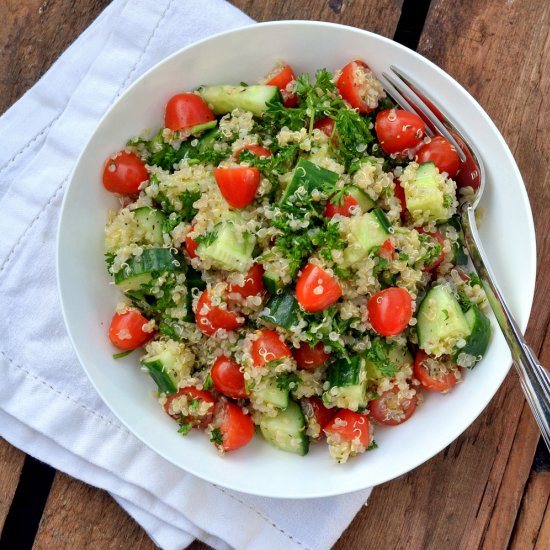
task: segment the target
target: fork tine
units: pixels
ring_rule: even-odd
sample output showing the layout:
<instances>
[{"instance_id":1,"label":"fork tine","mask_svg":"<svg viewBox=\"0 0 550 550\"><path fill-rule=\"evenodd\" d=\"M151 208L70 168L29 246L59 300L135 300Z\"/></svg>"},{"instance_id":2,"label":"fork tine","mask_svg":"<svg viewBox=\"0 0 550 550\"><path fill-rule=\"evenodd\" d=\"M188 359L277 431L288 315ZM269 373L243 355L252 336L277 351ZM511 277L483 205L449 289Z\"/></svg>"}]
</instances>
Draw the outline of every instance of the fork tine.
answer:
<instances>
[{"instance_id":1,"label":"fork tine","mask_svg":"<svg viewBox=\"0 0 550 550\"><path fill-rule=\"evenodd\" d=\"M379 79L382 83L385 90L388 91L397 104L403 109L410 112L415 112L415 109L395 87L387 77L386 79L386 73L382 73L382 75L379 75ZM430 137L434 135L432 129L426 126L427 133Z\"/></svg>"},{"instance_id":2,"label":"fork tine","mask_svg":"<svg viewBox=\"0 0 550 550\"><path fill-rule=\"evenodd\" d=\"M383 72L382 75L386 81L390 83L395 90L402 96L406 98L407 103L412 104L416 109L410 107L405 109L414 112L419 111L430 121L440 134L446 138L453 146L456 150L462 163L466 161L466 157L462 149L458 143L448 130L434 114L421 98L411 89L411 85L406 77L393 64L390 68L399 78L393 76L386 72ZM415 87L420 90L420 89L415 83ZM391 90L388 90L392 96Z\"/></svg>"}]
</instances>

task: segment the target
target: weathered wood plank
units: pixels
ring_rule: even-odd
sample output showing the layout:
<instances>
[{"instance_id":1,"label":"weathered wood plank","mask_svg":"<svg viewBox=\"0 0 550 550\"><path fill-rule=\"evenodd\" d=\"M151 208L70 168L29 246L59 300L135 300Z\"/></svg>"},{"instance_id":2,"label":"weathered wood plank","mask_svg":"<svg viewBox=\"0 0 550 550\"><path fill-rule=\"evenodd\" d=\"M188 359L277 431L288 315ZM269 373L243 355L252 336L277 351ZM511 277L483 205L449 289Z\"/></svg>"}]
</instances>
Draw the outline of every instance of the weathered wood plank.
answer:
<instances>
[{"instance_id":1,"label":"weathered wood plank","mask_svg":"<svg viewBox=\"0 0 550 550\"><path fill-rule=\"evenodd\" d=\"M378 0L374 2L347 0L304 0L297 2L290 0L284 0L261 2L254 0L229 0L237 7L257 21L292 20L296 19L325 21L349 25L365 29L389 37L393 37L401 12L402 0Z\"/></svg>"},{"instance_id":2,"label":"weathered wood plank","mask_svg":"<svg viewBox=\"0 0 550 550\"><path fill-rule=\"evenodd\" d=\"M0 534L2 531L5 520L10 508L11 503L17 487L25 458L25 454L15 448L8 443L4 439L0 438Z\"/></svg>"},{"instance_id":3,"label":"weathered wood plank","mask_svg":"<svg viewBox=\"0 0 550 550\"><path fill-rule=\"evenodd\" d=\"M33 547L36 550L48 549L69 550L76 548L99 548L107 550L129 548L136 550L152 550L156 548L145 532L129 517L107 493L96 489L58 472L55 478L35 540Z\"/></svg>"},{"instance_id":4,"label":"weathered wood plank","mask_svg":"<svg viewBox=\"0 0 550 550\"><path fill-rule=\"evenodd\" d=\"M54 2L47 0L1 0L0 5L0 19L3 23L3 31L0 35L0 92L0 113L2 113L30 87L34 84L57 58L108 4L110 0L92 0L85 2L75 2L71 0L58 0Z\"/></svg>"}]
</instances>

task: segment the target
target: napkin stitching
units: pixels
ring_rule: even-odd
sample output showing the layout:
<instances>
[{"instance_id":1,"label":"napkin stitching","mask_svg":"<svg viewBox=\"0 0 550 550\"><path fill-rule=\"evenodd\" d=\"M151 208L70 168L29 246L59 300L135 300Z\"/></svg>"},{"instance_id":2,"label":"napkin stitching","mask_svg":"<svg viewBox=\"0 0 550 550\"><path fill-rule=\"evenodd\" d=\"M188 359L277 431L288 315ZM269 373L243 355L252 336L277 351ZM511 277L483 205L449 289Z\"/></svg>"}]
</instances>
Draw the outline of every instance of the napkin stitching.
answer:
<instances>
[{"instance_id":1,"label":"napkin stitching","mask_svg":"<svg viewBox=\"0 0 550 550\"><path fill-rule=\"evenodd\" d=\"M255 509L251 506L222 488L216 485L214 485L217 489L238 502L242 505L255 513L262 519L270 525L275 528L285 536L290 539L294 541L307 550L311 550L310 547L306 546L303 542L293 536L275 523L274 523L272 519Z\"/></svg>"},{"instance_id":2,"label":"napkin stitching","mask_svg":"<svg viewBox=\"0 0 550 550\"><path fill-rule=\"evenodd\" d=\"M134 64L123 83L117 92L115 98L119 96L125 88L127 83L131 78L135 71L139 63L142 59L148 49L151 42L172 5L174 0L170 0L157 22L150 35L140 55Z\"/></svg>"},{"instance_id":3,"label":"napkin stitching","mask_svg":"<svg viewBox=\"0 0 550 550\"><path fill-rule=\"evenodd\" d=\"M68 179L68 176L66 176L46 203L35 216L31 222L26 228L14 244L4 262L0 268L0 275L6 269L21 242L28 232L57 197L60 190L62 190L64 185Z\"/></svg>"},{"instance_id":4,"label":"napkin stitching","mask_svg":"<svg viewBox=\"0 0 550 550\"><path fill-rule=\"evenodd\" d=\"M46 126L37 134L33 137L20 149L0 168L0 174L2 174L17 158L19 156L50 128L61 115L63 111L61 111L52 119L50 123Z\"/></svg>"},{"instance_id":5,"label":"napkin stitching","mask_svg":"<svg viewBox=\"0 0 550 550\"><path fill-rule=\"evenodd\" d=\"M60 396L73 403L87 412L89 412L113 427L124 433L131 434L125 427L120 424L116 423L105 417L93 409L90 408L76 400L69 395L57 389L46 381L38 376L34 374L21 365L17 363L2 350L0 348L0 354L14 367L18 369L31 378L37 381L43 385L49 388Z\"/></svg>"}]
</instances>

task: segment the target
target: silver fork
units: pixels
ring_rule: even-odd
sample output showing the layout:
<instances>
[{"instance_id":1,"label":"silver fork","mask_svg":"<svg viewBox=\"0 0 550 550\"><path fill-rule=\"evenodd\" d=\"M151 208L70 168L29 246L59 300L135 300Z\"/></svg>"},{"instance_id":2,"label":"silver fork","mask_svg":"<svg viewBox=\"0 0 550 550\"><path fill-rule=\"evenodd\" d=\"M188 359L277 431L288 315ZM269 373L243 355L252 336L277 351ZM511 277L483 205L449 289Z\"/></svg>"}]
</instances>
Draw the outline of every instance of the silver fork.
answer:
<instances>
[{"instance_id":1,"label":"silver fork","mask_svg":"<svg viewBox=\"0 0 550 550\"><path fill-rule=\"evenodd\" d=\"M526 342L498 286L481 243L476 224L475 209L479 203L486 183L485 171L481 157L470 139L465 134L458 131L456 127L414 80L398 67L390 66L390 72L384 72L380 79L386 90L401 108L417 114L426 122L428 134L433 136L435 131L451 142L460 157L461 165L460 175L462 183L466 183L474 187L475 193L472 201L465 201L460 208L460 215L466 244L470 257L485 290L488 300L510 349L522 388L547 446L550 451L550 376Z\"/></svg>"}]
</instances>

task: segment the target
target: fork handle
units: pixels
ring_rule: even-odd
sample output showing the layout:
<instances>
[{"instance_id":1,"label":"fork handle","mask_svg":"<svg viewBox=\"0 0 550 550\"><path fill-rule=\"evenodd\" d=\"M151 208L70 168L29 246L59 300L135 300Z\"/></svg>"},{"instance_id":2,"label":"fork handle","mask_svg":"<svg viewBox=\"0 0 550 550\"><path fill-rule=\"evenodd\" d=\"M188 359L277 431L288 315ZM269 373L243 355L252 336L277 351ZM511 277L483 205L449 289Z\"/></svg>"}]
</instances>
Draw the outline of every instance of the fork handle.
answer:
<instances>
[{"instance_id":1,"label":"fork handle","mask_svg":"<svg viewBox=\"0 0 550 550\"><path fill-rule=\"evenodd\" d=\"M521 385L547 447L550 452L550 376L526 342L509 308L504 299L489 265L478 234L475 216L475 211L472 205L467 203L462 207L461 219L465 237L465 242L473 264L481 281L491 307L511 351L514 364L519 376Z\"/></svg>"}]
</instances>

